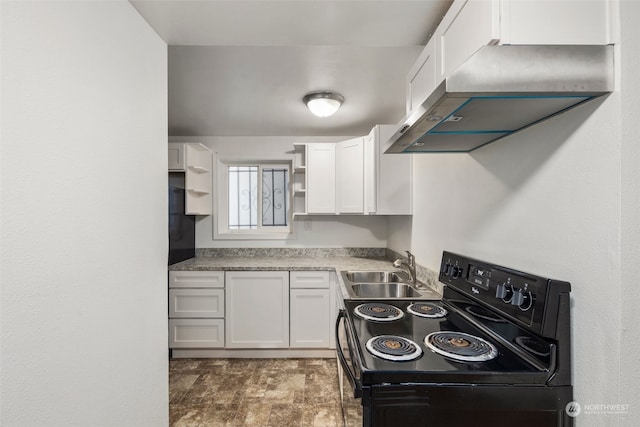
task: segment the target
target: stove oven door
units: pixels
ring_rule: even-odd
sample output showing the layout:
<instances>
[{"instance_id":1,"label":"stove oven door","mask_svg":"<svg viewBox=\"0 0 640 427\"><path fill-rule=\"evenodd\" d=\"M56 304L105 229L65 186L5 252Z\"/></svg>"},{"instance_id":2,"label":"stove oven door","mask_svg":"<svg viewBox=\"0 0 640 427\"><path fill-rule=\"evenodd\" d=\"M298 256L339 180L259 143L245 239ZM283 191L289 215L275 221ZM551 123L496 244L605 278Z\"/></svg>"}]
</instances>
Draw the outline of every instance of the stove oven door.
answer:
<instances>
[{"instance_id":1,"label":"stove oven door","mask_svg":"<svg viewBox=\"0 0 640 427\"><path fill-rule=\"evenodd\" d=\"M363 426L363 415L361 399L362 389L355 365L353 361L354 350L352 338L344 310L341 310L336 321L336 346L338 374L343 419L345 427Z\"/></svg>"}]
</instances>

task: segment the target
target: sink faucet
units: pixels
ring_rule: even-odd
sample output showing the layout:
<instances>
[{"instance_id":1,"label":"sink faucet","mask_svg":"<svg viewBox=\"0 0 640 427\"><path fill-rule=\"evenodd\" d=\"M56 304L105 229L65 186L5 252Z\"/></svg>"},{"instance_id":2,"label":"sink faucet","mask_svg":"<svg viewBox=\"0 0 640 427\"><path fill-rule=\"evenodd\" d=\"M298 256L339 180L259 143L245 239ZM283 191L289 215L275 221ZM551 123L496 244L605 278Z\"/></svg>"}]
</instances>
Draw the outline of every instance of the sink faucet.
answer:
<instances>
[{"instance_id":1,"label":"sink faucet","mask_svg":"<svg viewBox=\"0 0 640 427\"><path fill-rule=\"evenodd\" d=\"M393 263L393 267L399 268L406 267L409 275L410 282L415 286L417 281L416 274L416 268L415 259L414 255L410 252L406 250L407 256L407 260L405 261L402 259L396 259Z\"/></svg>"}]
</instances>

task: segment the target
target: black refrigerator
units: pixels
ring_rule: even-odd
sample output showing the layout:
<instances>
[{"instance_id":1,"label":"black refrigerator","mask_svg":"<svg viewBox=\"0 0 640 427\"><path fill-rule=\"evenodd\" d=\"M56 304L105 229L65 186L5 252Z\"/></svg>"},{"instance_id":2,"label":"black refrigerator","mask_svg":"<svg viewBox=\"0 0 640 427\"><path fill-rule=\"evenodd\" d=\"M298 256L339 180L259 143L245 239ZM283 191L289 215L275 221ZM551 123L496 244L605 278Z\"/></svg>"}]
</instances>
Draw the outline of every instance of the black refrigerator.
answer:
<instances>
[{"instance_id":1,"label":"black refrigerator","mask_svg":"<svg viewBox=\"0 0 640 427\"><path fill-rule=\"evenodd\" d=\"M195 216L185 214L185 173L175 172L169 173L168 203L169 223L168 229L169 243L168 266L184 260L195 257Z\"/></svg>"}]
</instances>

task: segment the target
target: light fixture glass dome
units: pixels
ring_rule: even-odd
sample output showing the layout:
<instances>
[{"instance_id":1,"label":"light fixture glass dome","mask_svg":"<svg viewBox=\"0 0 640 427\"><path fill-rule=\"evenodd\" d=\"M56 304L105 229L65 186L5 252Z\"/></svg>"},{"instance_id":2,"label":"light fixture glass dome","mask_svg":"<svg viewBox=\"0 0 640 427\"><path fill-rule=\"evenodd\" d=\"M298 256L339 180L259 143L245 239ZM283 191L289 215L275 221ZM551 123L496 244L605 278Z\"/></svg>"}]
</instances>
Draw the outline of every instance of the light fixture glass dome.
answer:
<instances>
[{"instance_id":1,"label":"light fixture glass dome","mask_svg":"<svg viewBox=\"0 0 640 427\"><path fill-rule=\"evenodd\" d=\"M308 94L303 97L303 101L314 115L321 117L327 117L333 115L339 108L344 101L344 97L341 95L336 93L323 91L313 92Z\"/></svg>"}]
</instances>

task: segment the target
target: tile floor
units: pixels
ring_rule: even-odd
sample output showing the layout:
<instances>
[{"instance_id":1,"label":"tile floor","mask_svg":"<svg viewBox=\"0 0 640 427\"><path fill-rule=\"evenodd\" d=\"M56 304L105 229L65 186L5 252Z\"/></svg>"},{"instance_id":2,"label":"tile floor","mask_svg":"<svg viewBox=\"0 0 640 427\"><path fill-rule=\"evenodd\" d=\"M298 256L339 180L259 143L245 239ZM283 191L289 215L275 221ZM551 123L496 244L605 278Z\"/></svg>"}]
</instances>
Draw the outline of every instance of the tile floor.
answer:
<instances>
[{"instance_id":1,"label":"tile floor","mask_svg":"<svg viewBox=\"0 0 640 427\"><path fill-rule=\"evenodd\" d=\"M335 359L172 359L170 363L169 381L170 399L170 426L177 427L253 426L260 427L325 427L342 426L342 422Z\"/></svg>"}]
</instances>

